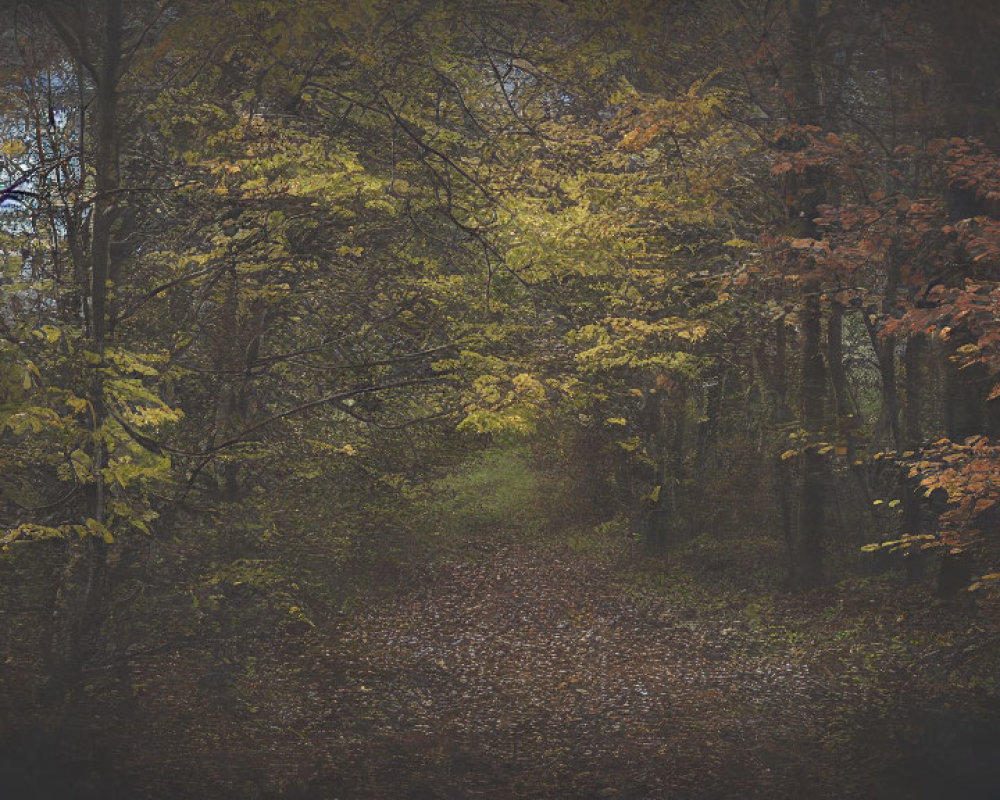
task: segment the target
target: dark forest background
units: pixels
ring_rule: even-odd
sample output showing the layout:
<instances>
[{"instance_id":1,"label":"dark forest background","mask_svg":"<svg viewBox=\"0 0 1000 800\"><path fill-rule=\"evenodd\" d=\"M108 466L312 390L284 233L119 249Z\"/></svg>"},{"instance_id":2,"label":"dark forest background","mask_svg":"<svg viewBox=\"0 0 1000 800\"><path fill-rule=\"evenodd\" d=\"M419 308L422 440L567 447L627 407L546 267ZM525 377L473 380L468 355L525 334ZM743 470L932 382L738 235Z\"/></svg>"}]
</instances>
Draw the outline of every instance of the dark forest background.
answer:
<instances>
[{"instance_id":1,"label":"dark forest background","mask_svg":"<svg viewBox=\"0 0 1000 800\"><path fill-rule=\"evenodd\" d=\"M266 0L0 0L0 793L12 797L996 797L1000 583L1000 7L991 0L519 0L488 2Z\"/></svg>"}]
</instances>

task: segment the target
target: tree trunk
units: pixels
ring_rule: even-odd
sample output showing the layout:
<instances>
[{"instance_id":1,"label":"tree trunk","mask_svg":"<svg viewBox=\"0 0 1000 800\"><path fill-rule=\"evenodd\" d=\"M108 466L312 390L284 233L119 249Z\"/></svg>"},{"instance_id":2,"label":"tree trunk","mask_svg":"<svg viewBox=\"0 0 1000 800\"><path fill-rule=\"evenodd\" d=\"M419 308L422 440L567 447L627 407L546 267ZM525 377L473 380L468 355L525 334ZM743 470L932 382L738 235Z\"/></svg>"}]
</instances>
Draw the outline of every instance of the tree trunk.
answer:
<instances>
[{"instance_id":1,"label":"tree trunk","mask_svg":"<svg viewBox=\"0 0 1000 800\"><path fill-rule=\"evenodd\" d=\"M967 438L984 432L986 422L985 418L984 387L986 378L984 369L977 365L962 369L950 360L946 354L944 365L944 403L947 435L952 441L963 442Z\"/></svg>"},{"instance_id":2,"label":"tree trunk","mask_svg":"<svg viewBox=\"0 0 1000 800\"><path fill-rule=\"evenodd\" d=\"M775 356L773 368L774 410L775 421L781 424L789 421L793 415L788 402L787 360L788 342L788 323L782 318L775 323Z\"/></svg>"},{"instance_id":3,"label":"tree trunk","mask_svg":"<svg viewBox=\"0 0 1000 800\"><path fill-rule=\"evenodd\" d=\"M926 353L926 338L918 333L907 340L903 358L904 368L903 438L905 450L917 450L922 443L921 409L921 363ZM921 489L917 480L904 475L902 479L904 486L902 505L903 511L903 533L922 534L920 493ZM908 554L906 561L908 578L915 580L920 576L923 560L918 553Z\"/></svg>"},{"instance_id":4,"label":"tree trunk","mask_svg":"<svg viewBox=\"0 0 1000 800\"><path fill-rule=\"evenodd\" d=\"M852 412L849 396L847 376L844 366L843 353L843 317L844 307L840 302L832 301L830 307L827 328L827 362L830 373L830 382L833 395L835 415L842 435L847 435L848 420Z\"/></svg>"},{"instance_id":5,"label":"tree trunk","mask_svg":"<svg viewBox=\"0 0 1000 800\"><path fill-rule=\"evenodd\" d=\"M873 343L876 348L882 389L884 430L888 432L892 445L897 449L901 448L903 444L902 435L899 423L899 401L896 374L896 361L895 357L896 337L891 335L879 340L873 337Z\"/></svg>"},{"instance_id":6,"label":"tree trunk","mask_svg":"<svg viewBox=\"0 0 1000 800\"><path fill-rule=\"evenodd\" d=\"M803 473L798 525L799 543L796 582L803 587L813 586L822 580L822 560L825 529L825 509L827 473L825 459L814 444L806 448L803 459ZM813 436L819 435L823 428L826 375L821 348L821 312L818 285L813 281L806 284L806 297L802 317L803 340L802 359L802 419L804 428Z\"/></svg>"},{"instance_id":7,"label":"tree trunk","mask_svg":"<svg viewBox=\"0 0 1000 800\"><path fill-rule=\"evenodd\" d=\"M107 345L107 306L111 268L111 234L118 207L119 170L118 85L123 43L123 0L103 0L103 27L98 62L92 74L96 88L93 104L95 143L92 164L95 192L92 210L89 295L90 319L90 346L102 365ZM69 553L60 581L53 613L50 655L50 680L45 692L51 700L58 701L79 687L83 665L100 644L101 610L108 591L107 546L102 536L95 533L82 540L68 542ZM107 415L103 369L94 369L91 387L91 456L93 460L94 481L88 494L87 514L100 525L106 524L107 489L103 471L107 464L108 452L103 435ZM53 22L55 28L77 60L87 61L85 31L67 30L62 20Z\"/></svg>"},{"instance_id":8,"label":"tree trunk","mask_svg":"<svg viewBox=\"0 0 1000 800\"><path fill-rule=\"evenodd\" d=\"M923 440L921 418L922 413L921 374L921 364L927 353L927 340L922 334L915 334L908 339L904 353L904 385L905 401L903 409L904 429L904 447L909 450L918 448Z\"/></svg>"},{"instance_id":9,"label":"tree trunk","mask_svg":"<svg viewBox=\"0 0 1000 800\"><path fill-rule=\"evenodd\" d=\"M118 170L118 129L117 125L118 81L123 37L122 0L104 0L104 36L102 62L96 81L95 113L97 125L94 164L96 190L93 213L91 292L93 346L102 364L106 345L108 286L111 274L111 230L117 210L119 177ZM106 464L106 449L100 436L95 436L93 451L95 482L91 508L91 517L103 524L105 520L106 489L101 471ZM93 397L95 431L101 431L105 420L103 370L95 370Z\"/></svg>"},{"instance_id":10,"label":"tree trunk","mask_svg":"<svg viewBox=\"0 0 1000 800\"><path fill-rule=\"evenodd\" d=\"M822 554L825 535L825 488L827 479L825 459L815 446L809 446L804 453L798 520L798 544L793 574L795 583L804 589L822 581ZM791 57L789 63L789 78L794 100L793 116L800 125L818 125L822 123L819 89L814 69L818 31L817 0L790 0L789 7ZM803 338L801 364L801 416L803 426L812 438L821 435L824 427L824 409L826 378L821 341L822 313L820 299L821 288L817 279L809 279L804 286L804 298L800 319ZM819 178L807 174L803 180L798 201L792 210L797 236L812 237L816 233L814 221L818 206L823 201L823 186Z\"/></svg>"}]
</instances>

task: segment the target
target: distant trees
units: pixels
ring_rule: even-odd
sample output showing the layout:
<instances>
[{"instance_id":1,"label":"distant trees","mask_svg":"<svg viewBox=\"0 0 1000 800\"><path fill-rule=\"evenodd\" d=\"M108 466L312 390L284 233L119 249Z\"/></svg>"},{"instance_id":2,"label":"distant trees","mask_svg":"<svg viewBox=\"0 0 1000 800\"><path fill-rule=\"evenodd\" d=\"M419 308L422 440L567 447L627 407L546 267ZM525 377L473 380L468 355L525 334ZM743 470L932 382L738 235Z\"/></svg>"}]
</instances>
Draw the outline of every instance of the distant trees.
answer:
<instances>
[{"instance_id":1,"label":"distant trees","mask_svg":"<svg viewBox=\"0 0 1000 800\"><path fill-rule=\"evenodd\" d=\"M802 587L825 580L824 552L864 544L916 552L941 548L956 555L974 542L984 572L993 557L972 534L976 515L992 513L992 478L973 479L971 494L939 469L942 435L959 447L985 447L996 418L991 397L995 263L995 121L989 109L996 82L980 65L993 58L982 49L997 34L996 21L979 2L960 3L944 14L919 3L803 3L722 3L697 17L640 5L622 11L612 31L594 35L611 59L597 62L586 79L562 66L562 112L543 106L505 210L513 212L499 253L526 281L533 307L546 309L537 333L546 342L527 367L547 389L526 407L571 412L583 450L606 478L602 496L625 503L653 543L707 524L703 509L759 496L759 478L724 481L704 467L727 457L773 479L772 500L753 524L785 529L791 580ZM509 409L518 396L493 383L472 402L473 418L487 430L488 409ZM657 60L638 56L640 42L661 43ZM579 12L568 30L588 31L589 16ZM941 46L969 36L969 48Z\"/></svg>"},{"instance_id":2,"label":"distant trees","mask_svg":"<svg viewBox=\"0 0 1000 800\"><path fill-rule=\"evenodd\" d=\"M958 73L968 77L968 64L948 61L939 45L955 32L952 24L920 4L899 3L853 8L849 3L822 12L818 3L792 3L788 42L790 80L813 82L789 93L808 114L790 119L797 125L778 133L779 150L772 170L787 197L799 197L799 223L768 233L772 273L799 298L796 325L802 336L802 421L809 444L792 449L803 457L803 488L800 536L818 528L820 505L805 498L818 466L817 454L844 455L858 469L883 456L882 449L908 453L896 464L901 473L893 507L900 503L902 533L918 540L889 535L890 547L957 547L954 538L922 528L909 481L922 478L920 491L929 495L939 484L921 472L920 453L936 451L930 443L943 434L959 445L969 436L989 434L984 359L970 359L974 311L958 311L959 325L947 330L933 320L952 319L952 301L965 293L958 287L993 275L990 216L984 204L993 157L984 143L953 136L972 131L942 128L940 120L952 118L948 105L969 102L969 92L948 95ZM878 402L875 406L847 399L860 393L850 385L863 374L846 362L844 328L854 317L859 338L852 344L869 350L877 372ZM958 4L954 10L964 22L976 17L984 26L971 49L996 32L995 20L983 18L978 3ZM949 484L947 521L955 515L956 507L975 507L956 484ZM928 356L939 360L944 385L928 385L930 373L923 370ZM826 319L825 365L819 351L819 314ZM979 98L995 95L992 79L980 78ZM824 416L822 394L828 387L831 398L826 404L834 418ZM980 202L961 208L956 193ZM942 416L931 416L928 402L937 402ZM802 65L804 42L808 42L809 64ZM968 108L969 118L985 121L982 114ZM815 577L815 564L802 566ZM996 136L987 126L980 134Z\"/></svg>"}]
</instances>

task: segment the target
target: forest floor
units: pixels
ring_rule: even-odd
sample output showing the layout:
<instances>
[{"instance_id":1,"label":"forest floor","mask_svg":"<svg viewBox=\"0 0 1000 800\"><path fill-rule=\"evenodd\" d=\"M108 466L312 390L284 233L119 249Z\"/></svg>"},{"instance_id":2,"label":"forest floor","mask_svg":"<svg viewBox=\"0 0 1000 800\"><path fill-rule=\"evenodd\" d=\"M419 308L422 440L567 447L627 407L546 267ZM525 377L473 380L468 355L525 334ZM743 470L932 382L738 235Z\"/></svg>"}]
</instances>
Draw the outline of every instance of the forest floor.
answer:
<instances>
[{"instance_id":1,"label":"forest floor","mask_svg":"<svg viewBox=\"0 0 1000 800\"><path fill-rule=\"evenodd\" d=\"M636 592L613 573L568 547L507 545L480 561L450 564L430 585L401 601L355 618L344 633L356 655L348 665L331 722L349 741L337 770L350 775L344 796L389 797L773 797L833 781L823 749L829 717L840 706L864 699L835 688L796 652L748 654L744 637L724 616L712 622L687 620L665 600Z\"/></svg>"},{"instance_id":2,"label":"forest floor","mask_svg":"<svg viewBox=\"0 0 1000 800\"><path fill-rule=\"evenodd\" d=\"M942 686L928 693L920 659L934 675L955 650L954 642L921 644L886 633L896 618L866 619L864 631L850 610L815 597L765 611L677 600L637 582L636 573L560 539L483 544L476 555L438 561L414 585L404 585L382 602L345 616L334 630L310 629L295 652L265 648L220 688L201 692L202 704L196 711L175 677L189 667L182 661L145 677L151 728L170 726L153 740L170 742L173 762L157 760L159 796L228 796L202 787L207 778L234 796L313 800L403 798L930 798L954 788L963 798L996 797L995 728L978 728ZM138 739L132 765L148 760L148 744ZM168 723L171 704L189 718ZM186 727L189 739L177 743L176 730Z\"/></svg>"},{"instance_id":3,"label":"forest floor","mask_svg":"<svg viewBox=\"0 0 1000 800\"><path fill-rule=\"evenodd\" d=\"M24 798L319 800L582 798L721 800L729 798L915 800L954 796L972 800L999 797L997 668L1000 622L992 607L965 600L945 605L928 600L927 589L884 578L864 579L797 595L754 585L742 539L703 535L660 554L649 554L621 526L560 527L536 505L517 517L538 489L516 463L491 463L453 492L453 502L424 518L441 546L383 574L379 591L347 605L307 608L310 619L241 580L213 584L215 612L183 589L173 610L160 599L161 628L149 632L118 671L98 670L71 707L11 731L0 776ZM498 498L493 507L473 506L470 494ZM760 552L765 543L753 541L746 552Z\"/></svg>"}]
</instances>

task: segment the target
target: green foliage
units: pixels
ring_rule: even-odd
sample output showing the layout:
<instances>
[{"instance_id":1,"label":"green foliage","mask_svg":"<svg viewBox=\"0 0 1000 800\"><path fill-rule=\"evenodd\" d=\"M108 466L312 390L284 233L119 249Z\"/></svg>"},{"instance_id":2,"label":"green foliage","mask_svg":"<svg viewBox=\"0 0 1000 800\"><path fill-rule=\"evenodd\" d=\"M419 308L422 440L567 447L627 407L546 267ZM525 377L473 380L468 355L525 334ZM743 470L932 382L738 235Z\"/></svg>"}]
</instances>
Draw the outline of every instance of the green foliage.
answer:
<instances>
[{"instance_id":1,"label":"green foliage","mask_svg":"<svg viewBox=\"0 0 1000 800\"><path fill-rule=\"evenodd\" d=\"M495 537L540 535L547 521L544 511L543 483L531 463L529 451L524 446L508 446L500 448L491 448L462 465L452 475L430 482L426 489L426 511L421 516L431 533L448 539L463 538L478 539L487 530Z\"/></svg>"}]
</instances>

